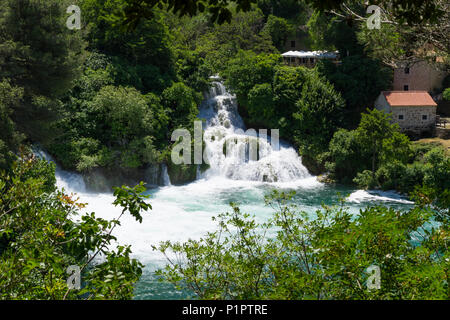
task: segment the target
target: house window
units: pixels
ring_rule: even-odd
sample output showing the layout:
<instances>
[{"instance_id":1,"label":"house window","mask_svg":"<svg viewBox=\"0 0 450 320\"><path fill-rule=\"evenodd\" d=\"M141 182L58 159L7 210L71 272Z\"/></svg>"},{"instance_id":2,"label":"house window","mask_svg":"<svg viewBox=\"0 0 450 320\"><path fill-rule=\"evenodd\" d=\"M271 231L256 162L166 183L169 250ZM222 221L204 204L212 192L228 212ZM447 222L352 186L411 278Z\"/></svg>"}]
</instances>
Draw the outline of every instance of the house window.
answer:
<instances>
[{"instance_id":1,"label":"house window","mask_svg":"<svg viewBox=\"0 0 450 320\"><path fill-rule=\"evenodd\" d=\"M291 48L295 48L295 41L293 41L295 40L291 41Z\"/></svg>"},{"instance_id":2,"label":"house window","mask_svg":"<svg viewBox=\"0 0 450 320\"><path fill-rule=\"evenodd\" d=\"M404 91L408 91L409 90L409 86L408 85L404 85Z\"/></svg>"},{"instance_id":3,"label":"house window","mask_svg":"<svg viewBox=\"0 0 450 320\"><path fill-rule=\"evenodd\" d=\"M399 121L400 120L404 120L404 116L405 115L401 114L399 115L398 116Z\"/></svg>"},{"instance_id":4,"label":"house window","mask_svg":"<svg viewBox=\"0 0 450 320\"><path fill-rule=\"evenodd\" d=\"M422 115L422 120L427 120L428 118L428 116L426 115Z\"/></svg>"},{"instance_id":5,"label":"house window","mask_svg":"<svg viewBox=\"0 0 450 320\"><path fill-rule=\"evenodd\" d=\"M410 68L408 67L407 67L404 69L404 73L407 74L411 73L410 72Z\"/></svg>"}]
</instances>

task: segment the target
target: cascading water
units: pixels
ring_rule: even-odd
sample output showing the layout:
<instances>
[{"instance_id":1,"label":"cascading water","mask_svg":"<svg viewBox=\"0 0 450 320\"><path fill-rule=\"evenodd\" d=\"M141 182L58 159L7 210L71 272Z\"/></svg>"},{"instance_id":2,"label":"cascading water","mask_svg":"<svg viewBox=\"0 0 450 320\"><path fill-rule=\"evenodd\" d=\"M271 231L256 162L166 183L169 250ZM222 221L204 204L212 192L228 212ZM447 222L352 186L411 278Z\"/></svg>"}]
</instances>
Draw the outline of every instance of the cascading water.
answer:
<instances>
[{"instance_id":1,"label":"cascading water","mask_svg":"<svg viewBox=\"0 0 450 320\"><path fill-rule=\"evenodd\" d=\"M249 139L256 139L255 135L239 133L239 129L245 129L244 124L238 112L235 98L226 91L222 83L216 81L201 107L200 117L206 119L204 134L207 154L211 167L202 174L198 171L198 180L187 185L171 186L166 167L162 165L161 172L165 186L150 190L151 196L149 200L153 209L144 213L142 223L137 222L131 215L124 215L121 219L121 226L114 230L114 234L120 244L131 245L132 255L146 265L143 276L137 286L135 294L137 299L170 298L185 298L182 294L174 289L158 282L153 275L155 268L164 267L166 261L163 255L151 249L151 245L156 245L163 241L185 241L189 239L197 239L218 227L211 217L230 210L229 202L238 202L242 212L253 214L258 222L264 222L272 216L273 210L264 204L264 195L274 187L297 190L296 201L301 209L314 215L323 203L334 203L338 201L337 190L343 194L352 193L349 199L350 211L355 214L369 202L376 201L395 203L399 206L409 205L389 195L373 195L365 191L348 188L344 189L321 184L307 172L295 150L286 144L281 144L280 150L273 150L268 142L261 138L259 142L259 158L255 161L242 156L240 152L248 151ZM64 189L69 193L77 193L81 202L89 204L81 213L95 212L97 216L108 220L116 218L121 214L121 208L113 206L114 196L110 193L87 192L82 175L65 171L56 167L57 186ZM236 139L237 142L227 158L223 151L223 144L228 139ZM37 155L49 161L51 157L43 151L35 150ZM156 169L149 176L162 178Z\"/></svg>"},{"instance_id":2,"label":"cascading water","mask_svg":"<svg viewBox=\"0 0 450 320\"><path fill-rule=\"evenodd\" d=\"M86 191L86 186L82 176L79 174L67 171L60 169L57 164L55 172L56 184L59 189L63 189L70 192L74 192L85 193ZM49 162L54 162L56 165L56 161L46 152L39 148L34 148L33 152L36 156Z\"/></svg>"},{"instance_id":3,"label":"cascading water","mask_svg":"<svg viewBox=\"0 0 450 320\"><path fill-rule=\"evenodd\" d=\"M278 149L274 149L267 139L257 136L255 131L248 131L244 133L245 127L244 123L238 112L236 98L227 91L222 83L215 79L209 93L205 95L206 99L201 105L199 117L207 120L204 129L204 139L206 147L206 156L209 160L210 168L201 176L208 178L220 176L235 180L241 180L267 182L289 182L311 177L294 148L285 143L281 143ZM249 157L249 150L252 144L258 149L256 157Z\"/></svg>"},{"instance_id":4,"label":"cascading water","mask_svg":"<svg viewBox=\"0 0 450 320\"><path fill-rule=\"evenodd\" d=\"M167 164L162 164L162 175L163 185L166 186L171 186L170 178L168 174Z\"/></svg>"}]
</instances>

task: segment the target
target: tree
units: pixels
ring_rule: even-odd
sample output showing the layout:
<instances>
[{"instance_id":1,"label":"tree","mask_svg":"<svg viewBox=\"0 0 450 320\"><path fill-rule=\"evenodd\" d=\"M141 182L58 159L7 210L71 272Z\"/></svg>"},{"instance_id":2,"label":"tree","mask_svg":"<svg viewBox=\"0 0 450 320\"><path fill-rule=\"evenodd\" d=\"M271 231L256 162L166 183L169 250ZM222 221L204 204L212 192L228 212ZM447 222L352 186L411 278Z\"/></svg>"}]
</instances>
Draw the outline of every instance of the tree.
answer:
<instances>
[{"instance_id":1,"label":"tree","mask_svg":"<svg viewBox=\"0 0 450 320\"><path fill-rule=\"evenodd\" d=\"M67 18L65 2L55 0L43 1L33 0L6 0L0 11L0 43L0 78L9 78L12 85L24 88L26 95L57 96L69 88L72 80L80 69L82 43L80 39L80 34L68 29L65 23Z\"/></svg>"},{"instance_id":2,"label":"tree","mask_svg":"<svg viewBox=\"0 0 450 320\"><path fill-rule=\"evenodd\" d=\"M355 131L350 131L346 129L339 129L334 134L329 144L328 150L327 152L329 160L325 164L325 168L330 174L332 178L345 183L352 183L353 178L360 172L364 170L368 167L367 163L370 163L370 159L365 154L361 153L356 136Z\"/></svg>"},{"instance_id":3,"label":"tree","mask_svg":"<svg viewBox=\"0 0 450 320\"><path fill-rule=\"evenodd\" d=\"M450 88L446 88L443 92L443 97L445 100L450 101Z\"/></svg>"},{"instance_id":4,"label":"tree","mask_svg":"<svg viewBox=\"0 0 450 320\"><path fill-rule=\"evenodd\" d=\"M328 61L320 61L317 67L319 72L327 78L342 95L346 102L346 127L350 128L354 128L360 119L359 115L363 112L368 105L373 105L374 101L381 91L388 89L391 83L392 71L384 66L378 61L362 55L354 55L342 58L341 62L338 66Z\"/></svg>"},{"instance_id":5,"label":"tree","mask_svg":"<svg viewBox=\"0 0 450 320\"><path fill-rule=\"evenodd\" d=\"M257 0L257 4L259 8L263 11L266 16L273 15L287 20L292 23L296 25L304 25L306 21L307 17L311 10L306 1L292 0Z\"/></svg>"},{"instance_id":6,"label":"tree","mask_svg":"<svg viewBox=\"0 0 450 320\"><path fill-rule=\"evenodd\" d=\"M181 16L188 15L192 16L200 12L208 11L211 15L211 22L217 21L220 24L231 21L232 12L229 8L229 4L234 4L238 12L241 11L250 11L252 3L257 3L257 0L225 0L221 1L209 0L200 1L190 0L146 0L142 1L138 0L123 0L127 2L127 22L130 26L134 26L142 18L151 18L153 8L158 7L173 11ZM425 4L420 0L396 0L392 1L382 0L375 0L374 4L384 5L390 4L396 17L409 22L424 21L434 20L439 17L442 12L439 6L434 3L430 4ZM345 4L345 0L328 1L312 0L307 0L306 3L310 4L315 9L322 11L336 9ZM275 9L285 9L282 7L298 8L298 4L293 3L293 1L284 1L281 6L268 5ZM289 13L294 15L299 11L293 10ZM264 3L265 1L259 1Z\"/></svg>"},{"instance_id":7,"label":"tree","mask_svg":"<svg viewBox=\"0 0 450 320\"><path fill-rule=\"evenodd\" d=\"M193 125L193 121L197 120L198 109L198 105L200 102L200 97L190 88L183 83L179 82L180 83L175 83L170 87L163 91L161 102L169 113L170 117L170 121L169 125L171 129L174 129L182 127L191 129Z\"/></svg>"},{"instance_id":8,"label":"tree","mask_svg":"<svg viewBox=\"0 0 450 320\"><path fill-rule=\"evenodd\" d=\"M95 119L97 132L95 136L98 139L121 153L119 162L120 166L129 167L139 167L148 162L155 162L159 155L153 145L153 136L158 135L157 130L165 128L167 118L163 117L159 114L154 113L154 107L158 108L157 101L154 96L150 96L146 97L133 88L127 88L110 86L106 86L99 91L90 104L90 110L92 115ZM151 100L153 108L148 105ZM147 161L150 159L154 161Z\"/></svg>"},{"instance_id":9,"label":"tree","mask_svg":"<svg viewBox=\"0 0 450 320\"><path fill-rule=\"evenodd\" d=\"M280 55L270 54L271 55L263 54L258 55L250 51L239 51L235 58L230 61L226 69L223 73L226 85L232 92L236 94L239 103L245 106L248 105L247 99L249 91L257 84L271 83L276 70L275 67L281 63Z\"/></svg>"},{"instance_id":10,"label":"tree","mask_svg":"<svg viewBox=\"0 0 450 320\"><path fill-rule=\"evenodd\" d=\"M19 146L23 138L23 136L17 132L14 122L10 118L14 110L20 103L23 95L23 91L21 88L13 87L11 85L7 80L3 80L0 84L0 169L5 169L9 167L14 158L13 154L18 151Z\"/></svg>"},{"instance_id":11,"label":"tree","mask_svg":"<svg viewBox=\"0 0 450 320\"><path fill-rule=\"evenodd\" d=\"M23 89L23 96L19 104L15 106L10 116L15 123L17 130L31 136L37 140L43 141L48 138L48 124L56 119L61 110L61 104L58 98L72 86L72 81L79 73L83 58L83 43L80 32L69 30L66 26L66 20L69 16L66 12L68 5L66 1L52 0L47 1L31 0L5 0L0 9L0 79L6 79L14 87Z\"/></svg>"},{"instance_id":12,"label":"tree","mask_svg":"<svg viewBox=\"0 0 450 320\"><path fill-rule=\"evenodd\" d=\"M284 50L285 44L287 40L294 32L294 28L286 19L274 16L275 15L269 15L266 23L262 31L268 32L270 35L273 43L276 48L281 52Z\"/></svg>"},{"instance_id":13,"label":"tree","mask_svg":"<svg viewBox=\"0 0 450 320\"><path fill-rule=\"evenodd\" d=\"M390 124L390 116L382 111L374 109L372 111L368 110L368 113L362 114L361 120L359 125L355 132L362 149L367 150L371 155L371 167L372 175L375 175L376 166L381 157L383 144L383 140L391 138L394 133L399 131L398 124Z\"/></svg>"},{"instance_id":14,"label":"tree","mask_svg":"<svg viewBox=\"0 0 450 320\"><path fill-rule=\"evenodd\" d=\"M260 126L266 126L271 127L276 125L276 106L274 100L274 96L271 83L255 84L252 89L248 93L248 115L250 120L251 118L251 123Z\"/></svg>"},{"instance_id":15,"label":"tree","mask_svg":"<svg viewBox=\"0 0 450 320\"><path fill-rule=\"evenodd\" d=\"M328 12L315 11L311 15L307 23L309 36L309 41L313 50L327 50L331 51L338 50L341 58L353 55L361 55L363 52L363 46L358 42L357 33L359 29L359 25L350 23L348 21L340 19Z\"/></svg>"},{"instance_id":16,"label":"tree","mask_svg":"<svg viewBox=\"0 0 450 320\"><path fill-rule=\"evenodd\" d=\"M133 28L143 18L153 18L153 11L155 7L164 8L181 16L188 15L193 16L200 12L201 13L207 11L210 15L210 21L219 23L230 22L232 17L232 13L228 6L228 5L235 2L237 12L242 11L250 11L252 3L256 3L256 0L225 0L220 2L213 0L198 1L190 0L146 0L142 1L130 0L124 0L127 4L126 15L127 17L126 24Z\"/></svg>"},{"instance_id":17,"label":"tree","mask_svg":"<svg viewBox=\"0 0 450 320\"><path fill-rule=\"evenodd\" d=\"M373 57L383 61L387 65L394 67L399 67L403 64L412 64L421 60L426 60L433 63L441 62L435 65L439 68L443 66L442 62L448 64L448 48L450 44L449 36L450 28L449 20L450 10L447 1L437 0L422 2L415 0L400 0L396 1L377 1L370 3L378 5L381 9L381 29L368 29L367 22L369 16L364 13L365 6L361 1L352 7L344 3L339 10L332 10L333 14L342 19L350 20L354 23L359 25L358 40L366 47L366 51Z\"/></svg>"},{"instance_id":18,"label":"tree","mask_svg":"<svg viewBox=\"0 0 450 320\"><path fill-rule=\"evenodd\" d=\"M111 61L115 72L115 85L133 86L145 93L150 92L160 93L176 79L174 59L174 53L169 44L170 34L159 12L156 12L154 18L149 20L143 20L132 30L124 30L121 23L124 19L126 2L122 0L83 0L81 7L89 32L87 36L90 51L97 50L112 57Z\"/></svg>"},{"instance_id":19,"label":"tree","mask_svg":"<svg viewBox=\"0 0 450 320\"><path fill-rule=\"evenodd\" d=\"M316 73L310 73L302 87L301 97L295 104L297 109L293 115L294 119L293 123L295 127L295 139L300 148L300 153L311 157L315 157L322 152L326 151L326 147L337 129L342 126L344 121L343 112L345 105L344 101L331 84L324 80Z\"/></svg>"},{"instance_id":20,"label":"tree","mask_svg":"<svg viewBox=\"0 0 450 320\"><path fill-rule=\"evenodd\" d=\"M349 131L344 129L336 131L329 144L329 149L326 154L327 160L325 166L329 172L332 179L343 182L353 181L361 187L368 188L381 187L385 189L394 189L407 193L411 191L417 183L421 185L426 171L422 164L422 155L414 155L412 146L407 136L399 132L398 124L390 124L390 116L381 111L375 109L363 114L359 125L355 130Z\"/></svg>"}]
</instances>

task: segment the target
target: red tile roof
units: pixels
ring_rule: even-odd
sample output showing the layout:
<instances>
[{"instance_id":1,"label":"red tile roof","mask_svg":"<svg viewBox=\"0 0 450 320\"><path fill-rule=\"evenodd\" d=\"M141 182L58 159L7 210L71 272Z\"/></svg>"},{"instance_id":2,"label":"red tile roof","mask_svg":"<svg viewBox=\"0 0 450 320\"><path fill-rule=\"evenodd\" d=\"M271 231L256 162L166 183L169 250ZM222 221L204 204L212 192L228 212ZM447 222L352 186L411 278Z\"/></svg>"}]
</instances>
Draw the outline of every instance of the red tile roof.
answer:
<instances>
[{"instance_id":1,"label":"red tile roof","mask_svg":"<svg viewBox=\"0 0 450 320\"><path fill-rule=\"evenodd\" d=\"M390 106L395 106L438 106L437 105L429 94L425 91L386 91L382 92Z\"/></svg>"}]
</instances>

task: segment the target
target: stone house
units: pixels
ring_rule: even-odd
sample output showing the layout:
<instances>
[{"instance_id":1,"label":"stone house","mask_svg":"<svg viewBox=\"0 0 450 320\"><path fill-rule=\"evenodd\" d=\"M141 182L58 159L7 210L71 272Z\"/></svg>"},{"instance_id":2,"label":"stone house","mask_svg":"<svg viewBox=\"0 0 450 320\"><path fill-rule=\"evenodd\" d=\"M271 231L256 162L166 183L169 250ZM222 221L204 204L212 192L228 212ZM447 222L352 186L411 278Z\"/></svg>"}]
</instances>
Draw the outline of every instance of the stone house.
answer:
<instances>
[{"instance_id":1,"label":"stone house","mask_svg":"<svg viewBox=\"0 0 450 320\"><path fill-rule=\"evenodd\" d=\"M304 26L298 26L293 34L289 36L285 39L284 50L285 51L305 51L310 50L309 41L309 35L307 27L307 26L302 25Z\"/></svg>"},{"instance_id":2,"label":"stone house","mask_svg":"<svg viewBox=\"0 0 450 320\"><path fill-rule=\"evenodd\" d=\"M401 67L394 69L393 76L393 82L392 86L394 91L424 90L430 92L441 87L442 82L446 75L445 72L437 70L424 60L410 65L405 64Z\"/></svg>"},{"instance_id":3,"label":"stone house","mask_svg":"<svg viewBox=\"0 0 450 320\"><path fill-rule=\"evenodd\" d=\"M432 132L435 126L436 120L436 107L437 105L430 95L425 91L383 91L378 97L375 102L375 108L382 111L392 114L392 121L398 123L402 131L416 134L420 134L426 132Z\"/></svg>"}]
</instances>

